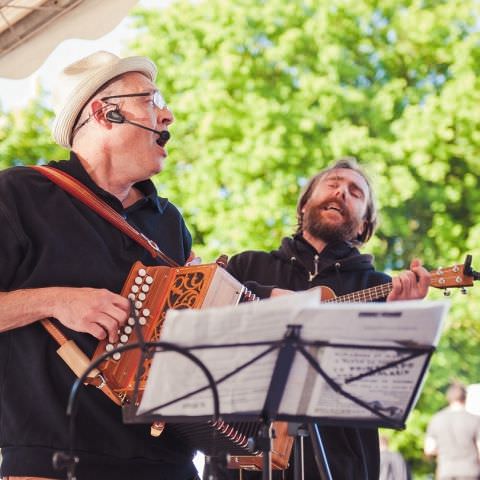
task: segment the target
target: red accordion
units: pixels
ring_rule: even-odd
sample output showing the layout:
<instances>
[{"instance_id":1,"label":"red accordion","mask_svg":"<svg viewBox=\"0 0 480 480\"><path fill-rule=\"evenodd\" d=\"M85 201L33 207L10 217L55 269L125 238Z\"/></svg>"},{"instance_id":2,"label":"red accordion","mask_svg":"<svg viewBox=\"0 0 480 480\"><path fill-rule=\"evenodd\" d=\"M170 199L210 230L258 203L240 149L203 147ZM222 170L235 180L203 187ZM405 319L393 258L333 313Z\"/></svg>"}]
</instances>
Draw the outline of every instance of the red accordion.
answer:
<instances>
[{"instance_id":1,"label":"red accordion","mask_svg":"<svg viewBox=\"0 0 480 480\"><path fill-rule=\"evenodd\" d=\"M138 342L137 333L139 328L145 342L159 342L167 309L198 308L232 305L253 298L252 294L222 267L215 263L174 268L160 266L148 267L137 261L131 269L121 293L134 303L135 317L131 317L119 333L119 343L114 345L105 340L99 343L92 360L118 347ZM208 454L210 437L213 429L231 455L229 468L262 469L262 455L253 455L248 451L246 439L255 434L256 424L251 422L226 424L224 421L199 425L174 425L170 426L192 447L201 450ZM128 404L139 400L144 390L152 359L145 359L139 369L139 364L142 360L142 352L138 349L132 349L121 353L116 352L98 367L101 372L109 388L119 398L119 403ZM273 445L272 464L274 468L283 469L287 467L293 439L287 435L286 423L274 422L276 437ZM138 394L134 400L136 383L138 386Z\"/></svg>"}]
</instances>

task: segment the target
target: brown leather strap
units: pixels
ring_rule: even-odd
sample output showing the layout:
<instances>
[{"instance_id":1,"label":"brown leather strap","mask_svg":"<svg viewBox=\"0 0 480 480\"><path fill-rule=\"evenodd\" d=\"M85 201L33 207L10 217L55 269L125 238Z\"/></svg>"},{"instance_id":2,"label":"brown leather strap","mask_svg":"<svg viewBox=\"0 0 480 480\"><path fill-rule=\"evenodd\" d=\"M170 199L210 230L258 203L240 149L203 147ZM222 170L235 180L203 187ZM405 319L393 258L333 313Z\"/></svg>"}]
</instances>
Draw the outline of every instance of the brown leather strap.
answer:
<instances>
[{"instance_id":1,"label":"brown leather strap","mask_svg":"<svg viewBox=\"0 0 480 480\"><path fill-rule=\"evenodd\" d=\"M155 258L160 259L170 267L177 267L179 264L162 251L155 242L131 226L120 214L98 197L84 185L75 178L64 172L54 168L46 166L31 165L30 167L38 171L53 182L58 185L73 196L84 203L101 216L143 247Z\"/></svg>"},{"instance_id":2,"label":"brown leather strap","mask_svg":"<svg viewBox=\"0 0 480 480\"><path fill-rule=\"evenodd\" d=\"M96 375L87 377L83 383L94 386L99 389L112 400L116 404L121 406L122 402L112 389L109 387L101 373L97 371ZM41 322L42 325L52 337L56 340L60 347L68 342L68 338L48 319L42 319Z\"/></svg>"},{"instance_id":3,"label":"brown leather strap","mask_svg":"<svg viewBox=\"0 0 480 480\"><path fill-rule=\"evenodd\" d=\"M57 342L60 346L61 346L68 341L67 337L48 319L44 319L40 321L44 327Z\"/></svg>"}]
</instances>

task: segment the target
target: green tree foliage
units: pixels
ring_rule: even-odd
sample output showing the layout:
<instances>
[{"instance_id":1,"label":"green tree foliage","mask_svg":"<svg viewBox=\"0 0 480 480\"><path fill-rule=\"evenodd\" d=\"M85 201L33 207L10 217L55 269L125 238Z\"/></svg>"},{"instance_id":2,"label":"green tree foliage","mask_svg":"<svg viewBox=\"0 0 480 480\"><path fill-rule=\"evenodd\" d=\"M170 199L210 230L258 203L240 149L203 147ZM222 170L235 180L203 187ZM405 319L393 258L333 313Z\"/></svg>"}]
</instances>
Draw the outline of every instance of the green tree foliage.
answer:
<instances>
[{"instance_id":1,"label":"green tree foliage","mask_svg":"<svg viewBox=\"0 0 480 480\"><path fill-rule=\"evenodd\" d=\"M158 83L176 117L166 170L156 178L159 191L180 206L194 235L195 250L208 262L221 253L231 254L246 249L271 249L295 229L295 202L302 187L310 176L340 156L356 155L371 174L381 208L381 224L376 236L365 248L376 255L378 267L394 271L406 267L412 257L418 256L432 267L460 262L468 251L480 267L480 162L476 159L480 149L479 2L475 0L297 0L175 1L162 10L136 10L135 19L139 31L130 52L150 56L159 67ZM478 316L480 296L476 291L467 299L455 294L445 331L421 398L404 432L393 432L392 444L401 450L415 467L418 477L434 468L421 457L423 434L430 415L444 404L443 393L453 376L469 383L480 381L479 328ZM0 125L0 166L66 156L61 149L52 146L48 128L52 115L42 99L22 111L3 115Z\"/></svg>"},{"instance_id":2,"label":"green tree foliage","mask_svg":"<svg viewBox=\"0 0 480 480\"><path fill-rule=\"evenodd\" d=\"M133 46L136 52L152 56L160 68L159 87L164 91L177 117L167 173L159 178L161 188L179 202L194 231L198 250L208 258L246 248L274 248L282 235L291 233L295 223L293 206L305 179L340 155L356 155L369 167L382 207L382 224L376 239L369 248L378 255L379 263L392 269L405 267L406 259L417 254L431 263L457 260L467 246L477 248L479 203L477 148L478 100L478 1L324 1L244 0L240 2L211 1L174 3L163 12L139 11L137 17L141 30Z\"/></svg>"},{"instance_id":3,"label":"green tree foliage","mask_svg":"<svg viewBox=\"0 0 480 480\"><path fill-rule=\"evenodd\" d=\"M53 113L45 104L46 93L39 89L37 99L33 100L23 109L0 113L0 168L16 165L25 165L39 163L45 163L52 159L68 158L66 151L54 144L50 133L50 128L53 117Z\"/></svg>"}]
</instances>

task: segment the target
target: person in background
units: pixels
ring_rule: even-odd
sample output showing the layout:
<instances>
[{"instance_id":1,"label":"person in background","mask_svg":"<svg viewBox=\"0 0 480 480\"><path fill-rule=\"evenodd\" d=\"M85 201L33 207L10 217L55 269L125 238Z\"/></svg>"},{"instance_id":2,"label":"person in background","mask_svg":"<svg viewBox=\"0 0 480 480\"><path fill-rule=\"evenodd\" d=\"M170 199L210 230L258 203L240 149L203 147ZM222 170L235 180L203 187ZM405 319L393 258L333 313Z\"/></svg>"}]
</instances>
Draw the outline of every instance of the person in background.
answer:
<instances>
[{"instance_id":1,"label":"person in background","mask_svg":"<svg viewBox=\"0 0 480 480\"><path fill-rule=\"evenodd\" d=\"M436 476L437 480L480 480L480 416L474 415L465 410L466 394L466 389L464 385L458 382L453 382L448 388L446 394L448 405L433 416L428 425L424 443L424 454L430 457L436 457L437 463Z\"/></svg>"},{"instance_id":2,"label":"person in background","mask_svg":"<svg viewBox=\"0 0 480 480\"><path fill-rule=\"evenodd\" d=\"M293 236L284 238L279 249L271 252L247 251L232 257L227 268L231 274L262 298L284 294L290 291L300 291L319 286L328 286L339 296L393 281L392 289L385 300L389 301L424 298L427 293L430 282L430 275L421 265L420 260L413 260L409 270L392 279L387 275L374 269L372 256L360 253L358 248L369 240L375 230L377 222L377 210L369 180L355 160L349 157L341 159L316 175L309 181L297 204L297 216L298 226ZM323 441L332 475L334 480L378 480L380 460L377 429L371 428L329 427L321 427ZM310 442L306 442L307 451L305 457L307 480L319 480L319 470L314 460ZM261 478L253 474L245 472L244 478ZM293 479L293 469L289 468L286 478Z\"/></svg>"},{"instance_id":3,"label":"person in background","mask_svg":"<svg viewBox=\"0 0 480 480\"><path fill-rule=\"evenodd\" d=\"M389 439L384 435L380 435L379 439L380 455L380 469L379 480L410 480L410 472L407 464L401 453L389 449Z\"/></svg>"},{"instance_id":4,"label":"person in background","mask_svg":"<svg viewBox=\"0 0 480 480\"><path fill-rule=\"evenodd\" d=\"M99 341L107 338L114 345L119 341L118 334L129 318L130 302L119 294L133 263L138 260L147 265L161 264L142 246L37 170L26 167L14 167L0 172L0 359L1 378L0 399L0 444L2 451L1 477L8 480L65 478L66 474L52 467L52 457L58 451L68 452L71 445L66 410L69 394L76 376L56 353L58 346L39 321L47 318L91 359ZM165 254L179 264L184 264L191 253L191 236L179 211L167 199L159 197L151 177L161 171L167 156L168 129L174 119L155 83L157 68L145 57L120 58L108 52L97 52L66 67L60 75L54 93L56 117L52 132L56 143L71 150L69 160L49 163L51 170L70 175L121 216L142 236L157 244ZM191 480L197 477L192 451L186 447L167 428L159 438L151 437L149 425L127 425L123 423L121 409L97 388L84 386L78 397L74 450L80 460L76 470L77 480Z\"/></svg>"}]
</instances>

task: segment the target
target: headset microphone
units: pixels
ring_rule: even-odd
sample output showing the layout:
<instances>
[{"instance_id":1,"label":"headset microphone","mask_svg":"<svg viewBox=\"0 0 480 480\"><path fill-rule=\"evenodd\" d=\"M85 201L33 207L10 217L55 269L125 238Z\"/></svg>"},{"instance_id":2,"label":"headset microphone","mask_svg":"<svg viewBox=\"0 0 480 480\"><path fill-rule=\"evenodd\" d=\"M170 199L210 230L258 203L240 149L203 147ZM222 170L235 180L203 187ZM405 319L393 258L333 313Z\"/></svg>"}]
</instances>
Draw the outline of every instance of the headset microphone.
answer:
<instances>
[{"instance_id":1,"label":"headset microphone","mask_svg":"<svg viewBox=\"0 0 480 480\"><path fill-rule=\"evenodd\" d=\"M127 120L121 112L117 110L111 110L106 113L106 119L112 123L119 123L117 124L126 123L150 131L159 135L156 141L157 144L162 147L166 144L170 137L170 133L166 130L156 130L134 122Z\"/></svg>"}]
</instances>

